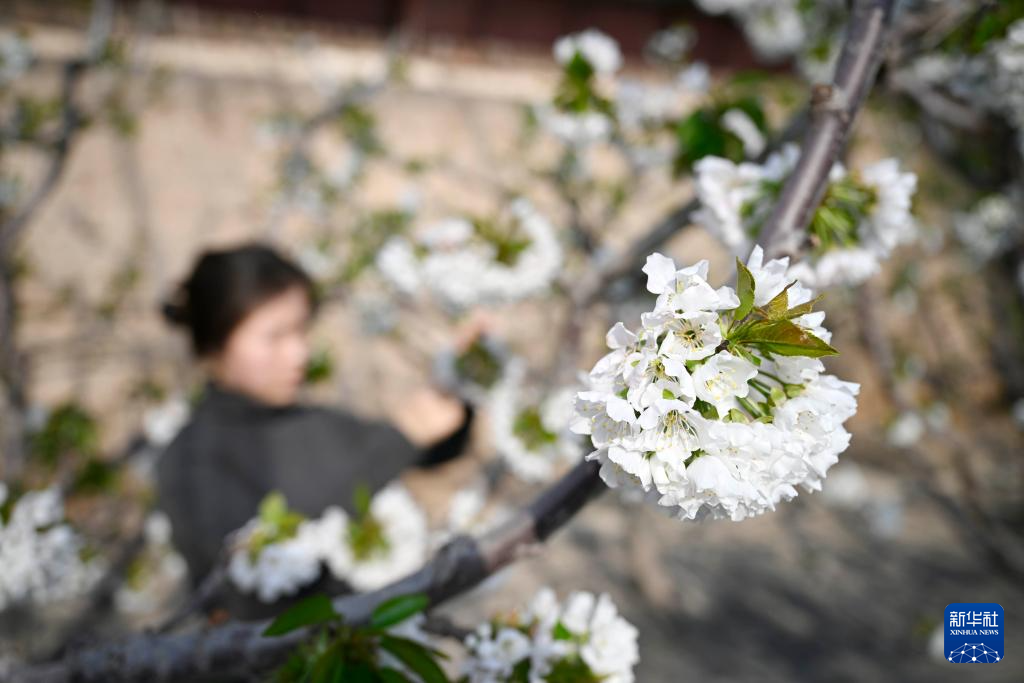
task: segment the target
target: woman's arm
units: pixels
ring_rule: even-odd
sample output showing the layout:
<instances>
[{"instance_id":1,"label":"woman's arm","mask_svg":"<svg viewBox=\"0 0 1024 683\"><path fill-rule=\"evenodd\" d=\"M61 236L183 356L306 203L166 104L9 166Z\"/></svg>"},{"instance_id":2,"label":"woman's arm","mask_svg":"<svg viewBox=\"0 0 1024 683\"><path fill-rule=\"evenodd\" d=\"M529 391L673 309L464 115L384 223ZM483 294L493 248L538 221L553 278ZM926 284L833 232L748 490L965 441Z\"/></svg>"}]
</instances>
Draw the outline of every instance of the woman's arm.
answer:
<instances>
[{"instance_id":1,"label":"woman's arm","mask_svg":"<svg viewBox=\"0 0 1024 683\"><path fill-rule=\"evenodd\" d=\"M469 441L475 413L473 406L466 401L462 401L463 418L461 424L454 432L425 449L418 463L418 467L429 468L450 461L462 453L465 449Z\"/></svg>"}]
</instances>

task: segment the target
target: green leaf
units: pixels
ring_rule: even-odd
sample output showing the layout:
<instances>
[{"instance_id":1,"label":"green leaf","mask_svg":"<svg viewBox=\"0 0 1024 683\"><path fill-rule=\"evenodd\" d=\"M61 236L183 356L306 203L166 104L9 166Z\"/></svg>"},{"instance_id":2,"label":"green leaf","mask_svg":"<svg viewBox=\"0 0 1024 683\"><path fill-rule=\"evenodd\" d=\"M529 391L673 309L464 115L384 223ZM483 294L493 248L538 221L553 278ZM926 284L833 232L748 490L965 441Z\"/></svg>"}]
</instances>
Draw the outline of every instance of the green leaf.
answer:
<instances>
[{"instance_id":1,"label":"green leaf","mask_svg":"<svg viewBox=\"0 0 1024 683\"><path fill-rule=\"evenodd\" d=\"M728 347L732 352L756 366L760 366L762 362L761 358L754 354L737 343L733 343Z\"/></svg>"},{"instance_id":2,"label":"green leaf","mask_svg":"<svg viewBox=\"0 0 1024 683\"><path fill-rule=\"evenodd\" d=\"M786 314L789 309L788 291L796 282L795 280L787 285L761 309L768 320L776 320L785 318Z\"/></svg>"},{"instance_id":3,"label":"green leaf","mask_svg":"<svg viewBox=\"0 0 1024 683\"><path fill-rule=\"evenodd\" d=\"M760 322L750 325L742 341L745 344L756 344L766 351L780 355L793 356L819 357L838 354L837 350L825 342L789 320L771 320Z\"/></svg>"},{"instance_id":4,"label":"green leaf","mask_svg":"<svg viewBox=\"0 0 1024 683\"><path fill-rule=\"evenodd\" d=\"M355 510L359 516L364 516L368 514L371 506L372 499L372 495L371 491L367 485L361 483L357 485L353 494L353 502Z\"/></svg>"},{"instance_id":5,"label":"green leaf","mask_svg":"<svg viewBox=\"0 0 1024 683\"><path fill-rule=\"evenodd\" d=\"M339 614L335 611L329 598L322 594L317 594L300 602L278 616L263 633L264 636L277 636L285 634L300 628L322 623L340 618Z\"/></svg>"},{"instance_id":6,"label":"green leaf","mask_svg":"<svg viewBox=\"0 0 1024 683\"><path fill-rule=\"evenodd\" d=\"M737 294L740 300L739 306L733 311L735 320L741 320L747 316L753 308L755 288L755 284L753 276L745 265L737 257L736 261L737 271Z\"/></svg>"},{"instance_id":7,"label":"green leaf","mask_svg":"<svg viewBox=\"0 0 1024 683\"><path fill-rule=\"evenodd\" d=\"M380 604L373 612L370 623L371 627L383 629L393 626L426 609L429 604L429 598L422 594L410 594L395 597Z\"/></svg>"},{"instance_id":8,"label":"green leaf","mask_svg":"<svg viewBox=\"0 0 1024 683\"><path fill-rule=\"evenodd\" d=\"M385 635L380 639L380 647L393 655L420 678L423 683L449 683L447 676L435 660L433 654L420 644L410 640L389 635Z\"/></svg>"},{"instance_id":9,"label":"green leaf","mask_svg":"<svg viewBox=\"0 0 1024 683\"><path fill-rule=\"evenodd\" d=\"M280 492L274 491L267 495L261 502L259 506L259 516L260 520L269 524L275 525L281 521L287 514L287 504L285 498Z\"/></svg>"},{"instance_id":10,"label":"green leaf","mask_svg":"<svg viewBox=\"0 0 1024 683\"><path fill-rule=\"evenodd\" d=\"M720 156L739 161L736 152L742 155L742 145L736 151L729 149L732 135L723 129L718 120L719 113L707 108L696 111L678 123L675 130L677 148L672 171L677 177L690 170L697 161L707 156Z\"/></svg>"},{"instance_id":11,"label":"green leaf","mask_svg":"<svg viewBox=\"0 0 1024 683\"><path fill-rule=\"evenodd\" d=\"M791 319L813 312L814 307L821 299L824 295L819 295L810 301L793 307L787 310L784 318Z\"/></svg>"},{"instance_id":12,"label":"green leaf","mask_svg":"<svg viewBox=\"0 0 1024 683\"><path fill-rule=\"evenodd\" d=\"M705 419L719 419L719 415L715 406L700 399L696 399L693 406Z\"/></svg>"},{"instance_id":13,"label":"green leaf","mask_svg":"<svg viewBox=\"0 0 1024 683\"><path fill-rule=\"evenodd\" d=\"M409 678L405 676L402 672L392 668L381 668L378 673L380 678L383 683L411 683Z\"/></svg>"},{"instance_id":14,"label":"green leaf","mask_svg":"<svg viewBox=\"0 0 1024 683\"><path fill-rule=\"evenodd\" d=\"M570 641L573 639L573 635L561 621L558 621L553 630L553 640ZM652 456L653 452L651 452Z\"/></svg>"},{"instance_id":15,"label":"green leaf","mask_svg":"<svg viewBox=\"0 0 1024 683\"><path fill-rule=\"evenodd\" d=\"M348 669L340 648L332 646L317 659L313 665L308 678L309 683L341 683L347 679L346 674Z\"/></svg>"},{"instance_id":16,"label":"green leaf","mask_svg":"<svg viewBox=\"0 0 1024 683\"><path fill-rule=\"evenodd\" d=\"M380 679L374 667L365 662L346 662L340 676L330 683L377 683Z\"/></svg>"}]
</instances>

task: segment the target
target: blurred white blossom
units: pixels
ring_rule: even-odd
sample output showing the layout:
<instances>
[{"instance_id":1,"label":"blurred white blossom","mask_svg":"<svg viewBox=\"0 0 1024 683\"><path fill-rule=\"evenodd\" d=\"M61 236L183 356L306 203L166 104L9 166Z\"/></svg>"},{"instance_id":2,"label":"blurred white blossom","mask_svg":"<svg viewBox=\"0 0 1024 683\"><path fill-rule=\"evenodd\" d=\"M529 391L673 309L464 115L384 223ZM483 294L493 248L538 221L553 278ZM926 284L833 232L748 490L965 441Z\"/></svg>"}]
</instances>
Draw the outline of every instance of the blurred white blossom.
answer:
<instances>
[{"instance_id":1,"label":"blurred white blossom","mask_svg":"<svg viewBox=\"0 0 1024 683\"><path fill-rule=\"evenodd\" d=\"M558 680L598 680L608 683L633 683L633 669L639 660L636 628L622 617L608 595L577 592L570 595L563 606L550 588L543 588L533 599L528 609L507 619L497 619L480 625L464 642L470 655L464 665L464 673L470 683L510 683L521 680L535 681Z\"/></svg>"},{"instance_id":2,"label":"blurred white blossom","mask_svg":"<svg viewBox=\"0 0 1024 683\"><path fill-rule=\"evenodd\" d=\"M525 386L525 365L520 361L513 361L503 379L492 392L490 402L492 431L495 446L512 472L525 481L540 482L549 480L567 465L577 462L583 455L579 439L569 428L573 409L573 390L568 387L557 388L543 395Z\"/></svg>"},{"instance_id":3,"label":"blurred white blossom","mask_svg":"<svg viewBox=\"0 0 1024 683\"><path fill-rule=\"evenodd\" d=\"M88 591L102 576L104 564L100 559L84 560L85 542L64 520L63 504L58 488L51 488L29 491L9 505L9 515L7 519L0 518L0 611L14 604L26 603L40 605L74 598ZM0 507L4 506L10 493L4 483L0 482Z\"/></svg>"}]
</instances>

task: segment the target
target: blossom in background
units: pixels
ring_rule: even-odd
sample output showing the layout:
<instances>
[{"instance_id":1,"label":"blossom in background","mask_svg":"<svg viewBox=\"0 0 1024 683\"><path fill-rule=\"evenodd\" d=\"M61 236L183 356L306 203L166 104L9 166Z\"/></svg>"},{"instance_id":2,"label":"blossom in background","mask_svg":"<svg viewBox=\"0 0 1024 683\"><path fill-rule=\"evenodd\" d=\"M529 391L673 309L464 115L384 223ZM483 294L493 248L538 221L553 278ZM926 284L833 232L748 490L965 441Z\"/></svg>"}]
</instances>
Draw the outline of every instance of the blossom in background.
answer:
<instances>
[{"instance_id":1,"label":"blossom in background","mask_svg":"<svg viewBox=\"0 0 1024 683\"><path fill-rule=\"evenodd\" d=\"M826 80L831 74L831 67L838 53L842 28L846 20L846 8L844 0L817 0L813 2L802 2L798 0L695 0L699 8L712 15L729 14L739 23L751 46L762 59L773 62L795 57L802 73L812 80Z\"/></svg>"},{"instance_id":2,"label":"blossom in background","mask_svg":"<svg viewBox=\"0 0 1024 683\"><path fill-rule=\"evenodd\" d=\"M11 495L4 483L0 482L0 554L0 611L16 604L47 604L80 596L93 587L103 574L104 564L98 559L84 560L86 548L84 541L64 520L63 503L57 488L29 491L17 499L7 500Z\"/></svg>"},{"instance_id":3,"label":"blossom in background","mask_svg":"<svg viewBox=\"0 0 1024 683\"><path fill-rule=\"evenodd\" d=\"M433 376L437 385L475 404L488 403L491 391L502 382L512 361L507 347L494 336L485 334L478 337L464 349L449 348L437 354L433 364Z\"/></svg>"},{"instance_id":4,"label":"blossom in background","mask_svg":"<svg viewBox=\"0 0 1024 683\"><path fill-rule=\"evenodd\" d=\"M812 217L808 232L810 251L806 259L791 267L791 275L809 287L822 288L860 283L878 271L881 261L889 256L894 248L917 239L918 228L910 209L917 182L915 174L901 170L896 159L885 159L855 171L849 171L839 164L833 166L824 198ZM788 176L796 165L799 154L797 146L789 145L760 164L749 162L736 163L720 157L707 157L696 163L696 189L701 205L693 218L739 256L746 255L754 245Z\"/></svg>"},{"instance_id":5,"label":"blossom in background","mask_svg":"<svg viewBox=\"0 0 1024 683\"><path fill-rule=\"evenodd\" d=\"M330 253L327 244L307 245L300 248L296 254L297 260L302 269L313 279L317 281L326 281L339 272L341 265L337 259Z\"/></svg>"},{"instance_id":6,"label":"blossom in background","mask_svg":"<svg viewBox=\"0 0 1024 683\"><path fill-rule=\"evenodd\" d=\"M613 74L622 67L622 54L616 41L606 34L596 29L588 29L581 32L561 37L554 43L553 52L556 61L563 65L569 65L577 55L585 60L596 73L603 74Z\"/></svg>"},{"instance_id":7,"label":"blossom in background","mask_svg":"<svg viewBox=\"0 0 1024 683\"><path fill-rule=\"evenodd\" d=\"M643 492L648 499L682 519L725 518L740 520L774 508L776 503L797 496L797 487L818 491L827 471L851 439L842 424L855 413L858 386L823 373L822 356L834 354L822 312L813 312L814 293L793 278L786 258L765 263L760 248L755 249L747 267L738 262L738 289L709 286L707 261L679 270L668 257L652 253L644 267L649 292L659 295L654 310L641 315L641 329L635 333L618 323L606 335L610 351L590 371L587 390L578 393L573 428L577 433L589 434L595 450L587 457L601 463L601 476L610 487Z\"/></svg>"},{"instance_id":8,"label":"blossom in background","mask_svg":"<svg viewBox=\"0 0 1024 683\"><path fill-rule=\"evenodd\" d=\"M1002 110L1017 130L1018 146L1024 155L1024 77L1024 18L1009 26L1005 39L993 43L989 48L987 56L990 62L992 100L995 107Z\"/></svg>"},{"instance_id":9,"label":"blossom in background","mask_svg":"<svg viewBox=\"0 0 1024 683\"><path fill-rule=\"evenodd\" d=\"M913 412L903 412L888 427L886 436L891 445L901 448L908 448L918 443L925 434L926 426L921 416Z\"/></svg>"},{"instance_id":10,"label":"blossom in background","mask_svg":"<svg viewBox=\"0 0 1024 683\"><path fill-rule=\"evenodd\" d=\"M999 255L1019 242L1024 236L1015 192L1011 191L1004 194L994 194L983 197L968 211L955 214L953 223L957 237L970 255L979 263L984 263Z\"/></svg>"},{"instance_id":11,"label":"blossom in background","mask_svg":"<svg viewBox=\"0 0 1024 683\"><path fill-rule=\"evenodd\" d=\"M413 296L422 291L428 292L447 308L458 311L477 305L513 302L546 292L562 264L562 251L553 227L528 201L521 199L512 203L504 215L495 220L452 218L438 221L413 237L394 237L385 244L376 257L377 269L402 295Z\"/></svg>"},{"instance_id":12,"label":"blossom in background","mask_svg":"<svg viewBox=\"0 0 1024 683\"><path fill-rule=\"evenodd\" d=\"M615 40L594 28L582 32L561 37L554 44L553 53L563 70L562 79L552 103L534 106L533 113L542 128L571 147L583 148L606 139L611 135L614 125L613 109L609 100L599 91L595 78L614 74L622 66L622 55Z\"/></svg>"},{"instance_id":13,"label":"blossom in background","mask_svg":"<svg viewBox=\"0 0 1024 683\"><path fill-rule=\"evenodd\" d=\"M596 595L586 592L575 592L561 605L551 589L545 588L538 592L527 609L508 618L498 618L480 625L464 642L470 655L463 667L468 683L510 683L514 681L601 681L605 683L631 683L634 679L633 669L639 660L636 628L619 615L616 607L607 594Z\"/></svg>"},{"instance_id":14,"label":"blossom in background","mask_svg":"<svg viewBox=\"0 0 1024 683\"><path fill-rule=\"evenodd\" d=\"M375 494L369 501L357 502L357 515L350 517L338 507L329 508L315 524L313 534L324 560L334 576L348 583L358 591L368 591L382 587L418 569L426 559L429 546L429 540L426 517L405 488L399 484L391 484Z\"/></svg>"},{"instance_id":15,"label":"blossom in background","mask_svg":"<svg viewBox=\"0 0 1024 683\"><path fill-rule=\"evenodd\" d=\"M318 519L308 519L289 509L281 494L271 494L261 503L259 515L236 532L228 567L228 576L242 592L255 593L262 602L273 602L315 582L321 575L322 563L336 577L359 591L373 590L389 583L419 568L425 560L429 541L425 516L401 484L391 484L372 496L363 490L357 495L355 516L351 516L339 507L328 507Z\"/></svg>"},{"instance_id":16,"label":"blossom in background","mask_svg":"<svg viewBox=\"0 0 1024 683\"><path fill-rule=\"evenodd\" d=\"M4 86L14 81L27 71L32 62L33 57L28 43L22 36L15 32L5 30L0 32L0 86Z\"/></svg>"},{"instance_id":17,"label":"blossom in background","mask_svg":"<svg viewBox=\"0 0 1024 683\"><path fill-rule=\"evenodd\" d=\"M183 557L175 551L171 543L171 523L163 512L153 512L147 518L144 525L145 548L129 568L125 580L114 595L114 602L118 610L126 614L151 615L159 609L172 591L183 585L187 577L187 566Z\"/></svg>"},{"instance_id":18,"label":"blossom in background","mask_svg":"<svg viewBox=\"0 0 1024 683\"><path fill-rule=\"evenodd\" d=\"M490 405L491 423L495 447L513 473L525 481L540 482L549 480L563 468L581 459L583 455L579 439L569 428L573 407L574 390L567 387L558 388L543 395L531 394L524 385L526 368L521 361L513 361L503 379L491 393Z\"/></svg>"},{"instance_id":19,"label":"blossom in background","mask_svg":"<svg viewBox=\"0 0 1024 683\"><path fill-rule=\"evenodd\" d=\"M228 577L242 593L255 593L259 600L267 603L274 602L282 597L295 594L303 587L316 581L320 574L321 554L316 542L315 529L303 516L289 509L283 497L275 492L261 502L259 515L235 533L227 569Z\"/></svg>"},{"instance_id":20,"label":"blossom in background","mask_svg":"<svg viewBox=\"0 0 1024 683\"><path fill-rule=\"evenodd\" d=\"M146 411L143 417L143 431L148 442L156 447L163 447L170 443L187 422L191 412L191 408L187 400L180 396L175 396Z\"/></svg>"}]
</instances>

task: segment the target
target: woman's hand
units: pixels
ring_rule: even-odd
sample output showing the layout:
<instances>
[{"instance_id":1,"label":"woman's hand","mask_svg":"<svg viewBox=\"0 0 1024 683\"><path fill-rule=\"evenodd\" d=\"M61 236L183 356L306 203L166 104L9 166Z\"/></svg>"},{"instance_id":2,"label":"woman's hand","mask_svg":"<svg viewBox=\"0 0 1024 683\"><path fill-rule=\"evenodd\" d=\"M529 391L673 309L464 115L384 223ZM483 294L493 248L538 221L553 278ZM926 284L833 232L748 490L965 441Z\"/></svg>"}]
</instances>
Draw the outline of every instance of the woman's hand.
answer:
<instances>
[{"instance_id":1,"label":"woman's hand","mask_svg":"<svg viewBox=\"0 0 1024 683\"><path fill-rule=\"evenodd\" d=\"M391 417L395 425L411 443L421 448L427 447L453 434L462 424L465 418L465 410L461 401L431 388L425 388L416 391Z\"/></svg>"}]
</instances>

